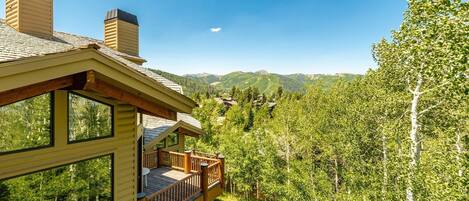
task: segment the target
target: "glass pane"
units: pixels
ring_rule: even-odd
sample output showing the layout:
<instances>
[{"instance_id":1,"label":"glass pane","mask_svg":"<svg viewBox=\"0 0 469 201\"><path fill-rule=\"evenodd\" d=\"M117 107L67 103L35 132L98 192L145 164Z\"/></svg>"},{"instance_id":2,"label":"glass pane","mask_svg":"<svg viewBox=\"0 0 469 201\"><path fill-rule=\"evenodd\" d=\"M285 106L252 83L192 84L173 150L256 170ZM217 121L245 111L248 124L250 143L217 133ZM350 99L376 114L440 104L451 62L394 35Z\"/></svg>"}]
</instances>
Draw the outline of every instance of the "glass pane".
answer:
<instances>
[{"instance_id":1,"label":"glass pane","mask_svg":"<svg viewBox=\"0 0 469 201\"><path fill-rule=\"evenodd\" d=\"M178 134L174 133L172 133L168 135L167 139L168 147L171 146L177 145L178 143Z\"/></svg>"},{"instance_id":2,"label":"glass pane","mask_svg":"<svg viewBox=\"0 0 469 201\"><path fill-rule=\"evenodd\" d=\"M104 137L112 136L112 106L93 100L84 97L73 93L69 93L69 141L77 141L86 140Z\"/></svg>"},{"instance_id":3,"label":"glass pane","mask_svg":"<svg viewBox=\"0 0 469 201\"><path fill-rule=\"evenodd\" d=\"M35 173L14 178L0 182L0 200L18 201L27 200L97 200L102 201L107 200L111 200L112 196L112 156L105 156L98 158L89 160L51 169Z\"/></svg>"},{"instance_id":4,"label":"glass pane","mask_svg":"<svg viewBox=\"0 0 469 201\"><path fill-rule=\"evenodd\" d=\"M11 104L0 107L0 153L47 146L51 144L51 95L48 93Z\"/></svg>"},{"instance_id":5,"label":"glass pane","mask_svg":"<svg viewBox=\"0 0 469 201\"><path fill-rule=\"evenodd\" d=\"M165 147L166 143L166 139L163 139L163 140L159 142L155 145L156 149L161 148L165 148L166 146Z\"/></svg>"}]
</instances>

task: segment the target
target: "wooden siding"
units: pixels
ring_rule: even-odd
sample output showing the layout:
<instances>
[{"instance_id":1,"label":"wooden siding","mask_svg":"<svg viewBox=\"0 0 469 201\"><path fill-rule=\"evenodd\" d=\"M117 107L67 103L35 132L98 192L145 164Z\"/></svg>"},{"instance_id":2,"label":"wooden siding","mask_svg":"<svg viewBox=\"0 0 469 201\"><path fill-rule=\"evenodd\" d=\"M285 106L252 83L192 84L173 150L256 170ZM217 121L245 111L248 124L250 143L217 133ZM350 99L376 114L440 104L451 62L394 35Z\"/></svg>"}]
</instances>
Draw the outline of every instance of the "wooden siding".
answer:
<instances>
[{"instance_id":1,"label":"wooden siding","mask_svg":"<svg viewBox=\"0 0 469 201\"><path fill-rule=\"evenodd\" d=\"M118 50L125 53L136 56L140 55L139 54L139 31L138 26L121 20L118 20Z\"/></svg>"},{"instance_id":2,"label":"wooden siding","mask_svg":"<svg viewBox=\"0 0 469 201\"><path fill-rule=\"evenodd\" d=\"M117 23L118 25L117 20L107 20L109 21L105 21L104 37L104 41L105 45L113 49L117 50Z\"/></svg>"},{"instance_id":3,"label":"wooden siding","mask_svg":"<svg viewBox=\"0 0 469 201\"><path fill-rule=\"evenodd\" d=\"M6 0L5 4L6 14L5 19L7 24L17 30L19 30L19 21L18 17L19 11L19 5L18 0Z\"/></svg>"},{"instance_id":4,"label":"wooden siding","mask_svg":"<svg viewBox=\"0 0 469 201\"><path fill-rule=\"evenodd\" d=\"M40 37L47 38L51 38L53 35L53 0L6 0L6 21L10 26L14 28L18 31L24 33L29 34Z\"/></svg>"},{"instance_id":5,"label":"wooden siding","mask_svg":"<svg viewBox=\"0 0 469 201\"><path fill-rule=\"evenodd\" d=\"M130 55L137 56L139 55L139 26L117 19L112 19L114 20L109 20L105 22L105 45L116 50Z\"/></svg>"},{"instance_id":6,"label":"wooden siding","mask_svg":"<svg viewBox=\"0 0 469 201\"><path fill-rule=\"evenodd\" d=\"M67 144L67 138L68 134L67 129L67 91L61 90L55 91L54 112L54 146L52 147L17 153L9 154L0 156L0 180L26 174L37 171L103 155L114 153L114 200L118 201L123 200L136 200L136 181L137 177L136 144L135 140L136 132L136 108L129 105L123 104L88 93L81 93L97 100L105 102L114 106L114 119L115 133L114 137L70 144Z\"/></svg>"}]
</instances>

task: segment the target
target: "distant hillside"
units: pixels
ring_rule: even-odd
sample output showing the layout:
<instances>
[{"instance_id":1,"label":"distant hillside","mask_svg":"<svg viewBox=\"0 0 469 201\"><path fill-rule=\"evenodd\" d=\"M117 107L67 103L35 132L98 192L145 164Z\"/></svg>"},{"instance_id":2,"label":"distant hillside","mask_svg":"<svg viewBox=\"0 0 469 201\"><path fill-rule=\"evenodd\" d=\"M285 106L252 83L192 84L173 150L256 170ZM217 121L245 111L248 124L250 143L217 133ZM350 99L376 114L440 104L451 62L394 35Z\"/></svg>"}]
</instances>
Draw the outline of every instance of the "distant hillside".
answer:
<instances>
[{"instance_id":1,"label":"distant hillside","mask_svg":"<svg viewBox=\"0 0 469 201\"><path fill-rule=\"evenodd\" d=\"M197 92L204 93L210 91L210 92L214 91L214 87L210 86L208 82L207 82L202 79L193 79L173 74L159 70L153 69L148 69L174 82L182 86L185 95L190 96Z\"/></svg>"},{"instance_id":2,"label":"distant hillside","mask_svg":"<svg viewBox=\"0 0 469 201\"><path fill-rule=\"evenodd\" d=\"M348 81L352 80L361 75L353 74L336 74L332 75L318 74L297 74L283 75L272 73L266 71L250 72L245 72L237 71L225 75L201 74L194 74L184 75L184 77L204 82L222 90L228 90L235 86L244 89L250 86L253 87L257 87L261 93L271 94L277 90L280 85L286 91L301 92L305 91L307 87L313 84L320 83L327 88L336 82L341 79Z\"/></svg>"}]
</instances>

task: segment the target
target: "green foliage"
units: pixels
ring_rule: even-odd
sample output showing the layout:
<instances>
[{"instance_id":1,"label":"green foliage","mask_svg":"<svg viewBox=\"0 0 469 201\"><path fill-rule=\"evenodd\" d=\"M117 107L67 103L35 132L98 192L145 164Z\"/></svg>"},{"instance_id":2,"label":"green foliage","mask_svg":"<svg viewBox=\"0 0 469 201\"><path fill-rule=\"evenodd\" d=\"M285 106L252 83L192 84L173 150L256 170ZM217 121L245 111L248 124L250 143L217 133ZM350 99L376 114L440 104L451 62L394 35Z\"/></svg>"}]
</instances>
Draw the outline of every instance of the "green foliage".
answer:
<instances>
[{"instance_id":1,"label":"green foliage","mask_svg":"<svg viewBox=\"0 0 469 201\"><path fill-rule=\"evenodd\" d=\"M111 200L112 185L111 184L111 158L108 156L80 162L73 164L15 178L0 182L0 200L16 201L29 200L33 201L46 200Z\"/></svg>"},{"instance_id":2,"label":"green foliage","mask_svg":"<svg viewBox=\"0 0 469 201\"><path fill-rule=\"evenodd\" d=\"M102 103L71 93L69 95L69 135L70 141L91 139L99 137L110 136L112 135L112 113L111 106Z\"/></svg>"},{"instance_id":3,"label":"green foliage","mask_svg":"<svg viewBox=\"0 0 469 201\"><path fill-rule=\"evenodd\" d=\"M49 93L31 98L8 105L0 107L0 152L6 152L49 145L51 142L51 120L50 122L51 114L51 97Z\"/></svg>"},{"instance_id":4,"label":"green foliage","mask_svg":"<svg viewBox=\"0 0 469 201\"><path fill-rule=\"evenodd\" d=\"M303 94L293 94L288 89L274 83L276 89L269 100L277 102L274 110L270 110L267 103L254 96L257 83L253 81L243 86L243 81L255 73L234 73L236 87L229 86L230 94L240 104L225 109L225 113L200 111L209 111L216 106L204 104L194 114L202 120L205 130L209 124L212 141L196 140L197 148L221 152L226 156L227 180L226 190L244 199L271 200L469 200L467 169L469 162L467 148L469 144L467 94L468 90L469 20L469 2L434 0L412 0L405 14L404 22L399 30L394 32L391 41L384 40L373 46L373 54L379 66L377 70L371 70L364 76L352 81L338 80L326 87L322 81L310 85ZM291 75L297 80L307 79L300 75ZM264 88L259 87L260 94L264 93ZM270 75L263 73L260 77ZM212 102L205 99L201 102Z\"/></svg>"}]
</instances>

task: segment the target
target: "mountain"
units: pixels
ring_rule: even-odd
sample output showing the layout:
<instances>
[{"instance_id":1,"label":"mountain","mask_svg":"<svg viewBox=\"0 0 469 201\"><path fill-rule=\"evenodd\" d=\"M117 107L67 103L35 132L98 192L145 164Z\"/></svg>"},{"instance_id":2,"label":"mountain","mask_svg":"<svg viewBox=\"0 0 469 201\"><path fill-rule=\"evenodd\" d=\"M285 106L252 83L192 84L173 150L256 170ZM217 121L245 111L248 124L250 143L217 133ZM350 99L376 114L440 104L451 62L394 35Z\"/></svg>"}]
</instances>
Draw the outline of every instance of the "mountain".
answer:
<instances>
[{"instance_id":1,"label":"mountain","mask_svg":"<svg viewBox=\"0 0 469 201\"><path fill-rule=\"evenodd\" d=\"M173 74L163 71L149 68L149 70L162 76L182 86L185 95L191 96L197 92L203 93L208 92L212 92L216 89L208 83L210 82L205 81L204 78L196 79L188 78L186 77ZM210 77L208 74L205 76Z\"/></svg>"},{"instance_id":2,"label":"mountain","mask_svg":"<svg viewBox=\"0 0 469 201\"><path fill-rule=\"evenodd\" d=\"M234 86L243 89L250 87L254 87L258 88L260 93L271 94L277 91L278 87L282 87L284 91L297 92L304 92L309 85L320 84L325 88L329 88L336 82L340 80L349 81L361 76L357 74L348 74L344 73L332 74L293 74L285 75L270 73L264 70L255 72L246 72L238 71L223 75L217 75L205 73L197 74L189 74L181 76L162 71L160 70L148 69L162 76L175 82L183 87L183 90L186 95L190 96L197 92L201 93L214 92L218 90L229 91Z\"/></svg>"},{"instance_id":3,"label":"mountain","mask_svg":"<svg viewBox=\"0 0 469 201\"><path fill-rule=\"evenodd\" d=\"M243 89L250 87L257 87L261 93L271 94L277 90L281 86L285 91L298 92L304 92L308 86L315 84L320 84L326 88L331 86L339 80L350 81L362 75L352 74L336 74L332 75L324 74L296 74L284 75L272 73L262 70L263 71L251 72L244 72L238 71L223 75L216 75L204 73L202 74L192 74L184 75L184 77L196 80L202 81L221 90L229 90L234 86Z\"/></svg>"}]
</instances>

